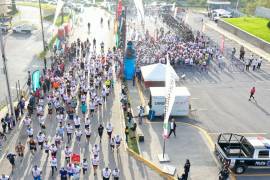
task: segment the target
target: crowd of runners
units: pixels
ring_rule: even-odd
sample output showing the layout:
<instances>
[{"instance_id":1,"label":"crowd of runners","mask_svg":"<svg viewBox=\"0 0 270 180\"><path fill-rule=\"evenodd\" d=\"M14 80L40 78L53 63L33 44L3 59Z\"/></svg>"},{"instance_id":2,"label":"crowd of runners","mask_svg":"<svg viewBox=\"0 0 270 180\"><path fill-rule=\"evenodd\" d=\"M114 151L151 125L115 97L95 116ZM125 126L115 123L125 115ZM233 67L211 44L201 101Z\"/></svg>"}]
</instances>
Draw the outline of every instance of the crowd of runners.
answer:
<instances>
[{"instance_id":1,"label":"crowd of runners","mask_svg":"<svg viewBox=\"0 0 270 180\"><path fill-rule=\"evenodd\" d=\"M96 176L98 167L103 160L100 156L102 138L105 130L107 133L108 143L111 153L118 153L122 138L119 134L115 134L113 125L110 121L105 122L96 116L109 107L107 102L112 97L115 80L114 72L118 70L116 61L120 55L120 51L114 49L104 53L104 43L99 44L101 49L99 55L98 52L95 38L92 44L88 39L85 41L78 39L70 45L65 51L58 51L53 58L53 62L51 68L47 69L45 74L40 78L40 83L41 87L31 94L27 104L22 96L20 103L24 104L21 109L21 115L25 114L23 121L24 131L22 135L27 136L27 142L18 142L13 152L8 152L7 157L12 166L12 173L16 173L16 165L23 162L26 149L30 150L32 158L40 157L45 153L46 159L50 162L51 170L51 176L55 176L59 175L62 179L80 179L81 174L87 174L90 168L93 167L93 175ZM117 180L120 176L120 170L116 167L104 167L101 173L104 179L108 179L112 176ZM42 175L42 168L34 163L32 166L32 175L35 180L41 179ZM81 157L80 152L85 148L91 149L90 154L91 158ZM90 143L93 136L99 136L99 143ZM80 151L74 152L73 150L74 143L78 145ZM61 154L65 155L65 163L61 162ZM40 126L33 126L34 121L38 121ZM0 179L3 180L9 177L3 174ZM27 106L28 112L22 112Z\"/></svg>"}]
</instances>

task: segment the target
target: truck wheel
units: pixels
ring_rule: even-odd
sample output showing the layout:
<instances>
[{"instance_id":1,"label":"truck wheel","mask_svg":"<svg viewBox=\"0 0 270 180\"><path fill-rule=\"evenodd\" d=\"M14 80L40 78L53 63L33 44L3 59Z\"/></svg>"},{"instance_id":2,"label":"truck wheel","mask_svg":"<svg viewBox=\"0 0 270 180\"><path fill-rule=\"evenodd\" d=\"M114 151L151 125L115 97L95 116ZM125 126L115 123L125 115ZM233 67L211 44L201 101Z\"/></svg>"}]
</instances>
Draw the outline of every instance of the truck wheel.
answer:
<instances>
[{"instance_id":1,"label":"truck wheel","mask_svg":"<svg viewBox=\"0 0 270 180\"><path fill-rule=\"evenodd\" d=\"M240 174L244 173L246 169L245 166L236 166L235 168L235 172L236 174Z\"/></svg>"}]
</instances>

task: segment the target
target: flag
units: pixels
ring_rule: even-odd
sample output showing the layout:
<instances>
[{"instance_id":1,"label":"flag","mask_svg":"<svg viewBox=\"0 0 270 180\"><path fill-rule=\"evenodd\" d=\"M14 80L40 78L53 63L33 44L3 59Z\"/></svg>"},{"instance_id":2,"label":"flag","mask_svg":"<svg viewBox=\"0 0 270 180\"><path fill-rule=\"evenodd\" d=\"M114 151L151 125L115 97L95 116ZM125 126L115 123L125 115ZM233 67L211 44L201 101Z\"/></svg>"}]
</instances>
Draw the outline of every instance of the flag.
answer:
<instances>
[{"instance_id":1,"label":"flag","mask_svg":"<svg viewBox=\"0 0 270 180\"><path fill-rule=\"evenodd\" d=\"M166 78L165 85L165 92L166 90L165 97L165 101L164 118L163 133L163 137L166 138L168 137L169 131L169 119L170 115L175 99L175 78L172 70L170 69L172 68L170 64L169 56L167 53L167 61L165 73Z\"/></svg>"},{"instance_id":2,"label":"flag","mask_svg":"<svg viewBox=\"0 0 270 180\"><path fill-rule=\"evenodd\" d=\"M225 39L223 34L221 38L220 50L222 53L223 55L224 51L224 45Z\"/></svg>"}]
</instances>

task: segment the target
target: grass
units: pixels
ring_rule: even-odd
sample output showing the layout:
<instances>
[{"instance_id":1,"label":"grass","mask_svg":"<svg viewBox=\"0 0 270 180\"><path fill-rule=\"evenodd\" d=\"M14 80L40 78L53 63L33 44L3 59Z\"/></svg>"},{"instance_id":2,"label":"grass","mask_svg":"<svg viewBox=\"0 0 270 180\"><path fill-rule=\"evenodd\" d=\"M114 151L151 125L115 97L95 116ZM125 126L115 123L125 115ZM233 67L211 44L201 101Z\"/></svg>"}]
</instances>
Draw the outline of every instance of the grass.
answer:
<instances>
[{"instance_id":1,"label":"grass","mask_svg":"<svg viewBox=\"0 0 270 180\"><path fill-rule=\"evenodd\" d=\"M17 5L25 6L29 6L39 8L39 3L35 2L17 2ZM41 9L51 10L55 10L56 8L56 6L54 5L49 4L41 3Z\"/></svg>"},{"instance_id":2,"label":"grass","mask_svg":"<svg viewBox=\"0 0 270 180\"><path fill-rule=\"evenodd\" d=\"M242 30L246 31L251 34L268 42L270 42L270 28L267 27L267 23L269 22L269 19L262 18L256 17L243 17L239 18L224 18L224 22L225 21L237 27L242 29Z\"/></svg>"},{"instance_id":3,"label":"grass","mask_svg":"<svg viewBox=\"0 0 270 180\"><path fill-rule=\"evenodd\" d=\"M130 137L128 134L128 144L127 142L128 147L138 154L140 154L139 151L137 137L136 135L134 138L130 138ZM128 113L124 112L125 124L129 123L127 121L127 114ZM130 135L132 130L130 129L129 129L129 133Z\"/></svg>"},{"instance_id":4,"label":"grass","mask_svg":"<svg viewBox=\"0 0 270 180\"><path fill-rule=\"evenodd\" d=\"M136 137L136 133L135 131L135 136L134 138L130 138L130 135L132 130L130 129L129 128L128 142L127 144L130 149L131 149L139 155L140 154L138 146L137 135ZM124 112L124 118L126 126L128 124L127 119L127 112ZM122 80L122 82L127 88L126 82L125 80ZM130 104L130 100L128 95L128 104Z\"/></svg>"},{"instance_id":5,"label":"grass","mask_svg":"<svg viewBox=\"0 0 270 180\"><path fill-rule=\"evenodd\" d=\"M59 27L60 26L62 25L62 15L60 14L57 19L55 25ZM54 14L44 17L44 20L48 21L53 22L54 18ZM69 14L64 14L64 23L69 22L69 21L71 17L71 15Z\"/></svg>"}]
</instances>

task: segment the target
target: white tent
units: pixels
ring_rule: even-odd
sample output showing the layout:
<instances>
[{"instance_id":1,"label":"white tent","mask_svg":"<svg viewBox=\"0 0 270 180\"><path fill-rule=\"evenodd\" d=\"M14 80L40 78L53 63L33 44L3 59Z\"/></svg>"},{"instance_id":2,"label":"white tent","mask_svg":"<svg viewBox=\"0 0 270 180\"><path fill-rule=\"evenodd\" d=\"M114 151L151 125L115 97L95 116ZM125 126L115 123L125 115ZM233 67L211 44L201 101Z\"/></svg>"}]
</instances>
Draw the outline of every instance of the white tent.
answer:
<instances>
[{"instance_id":1,"label":"white tent","mask_svg":"<svg viewBox=\"0 0 270 180\"><path fill-rule=\"evenodd\" d=\"M142 66L141 69L142 76L144 81L164 81L165 83L166 76L165 78L166 66L165 64L158 63L156 64L149 65L145 66ZM172 66L170 66L170 69L174 75L176 81L180 80L179 79L179 78Z\"/></svg>"}]
</instances>

